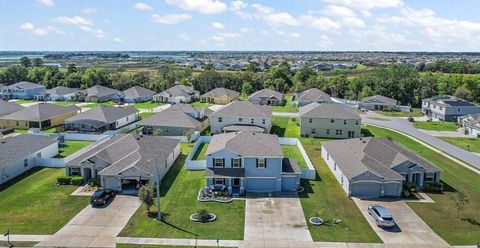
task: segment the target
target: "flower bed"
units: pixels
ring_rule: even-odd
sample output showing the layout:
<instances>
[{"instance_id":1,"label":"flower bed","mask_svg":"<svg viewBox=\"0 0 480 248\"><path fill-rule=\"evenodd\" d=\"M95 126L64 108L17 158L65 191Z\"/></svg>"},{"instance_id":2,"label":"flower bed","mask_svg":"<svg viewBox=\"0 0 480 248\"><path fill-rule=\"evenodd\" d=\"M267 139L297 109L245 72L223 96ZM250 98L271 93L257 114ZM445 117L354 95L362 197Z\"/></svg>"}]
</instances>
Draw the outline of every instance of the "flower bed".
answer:
<instances>
[{"instance_id":1,"label":"flower bed","mask_svg":"<svg viewBox=\"0 0 480 248\"><path fill-rule=\"evenodd\" d=\"M219 194L207 193L207 188L201 188L199 191L197 198L198 201L203 202L213 202L228 203L233 201L233 198L229 196L226 194Z\"/></svg>"},{"instance_id":2,"label":"flower bed","mask_svg":"<svg viewBox=\"0 0 480 248\"><path fill-rule=\"evenodd\" d=\"M321 217L311 217L309 220L310 224L317 226L325 224L324 223L323 219L319 218Z\"/></svg>"}]
</instances>

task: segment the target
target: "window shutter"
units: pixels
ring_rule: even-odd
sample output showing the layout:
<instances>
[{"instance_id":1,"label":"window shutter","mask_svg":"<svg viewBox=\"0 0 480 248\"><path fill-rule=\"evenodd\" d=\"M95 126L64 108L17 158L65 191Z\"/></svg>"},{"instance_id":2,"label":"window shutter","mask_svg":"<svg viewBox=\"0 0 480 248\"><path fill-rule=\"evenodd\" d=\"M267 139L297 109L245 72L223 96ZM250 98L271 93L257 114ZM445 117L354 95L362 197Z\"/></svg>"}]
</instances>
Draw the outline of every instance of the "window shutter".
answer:
<instances>
[{"instance_id":1,"label":"window shutter","mask_svg":"<svg viewBox=\"0 0 480 248\"><path fill-rule=\"evenodd\" d=\"M258 158L256 158L256 168L258 168Z\"/></svg>"},{"instance_id":2,"label":"window shutter","mask_svg":"<svg viewBox=\"0 0 480 248\"><path fill-rule=\"evenodd\" d=\"M264 168L267 168L267 158L264 158Z\"/></svg>"},{"instance_id":3,"label":"window shutter","mask_svg":"<svg viewBox=\"0 0 480 248\"><path fill-rule=\"evenodd\" d=\"M242 165L242 161L239 157L238 161L239 159L239 166L241 169Z\"/></svg>"},{"instance_id":4,"label":"window shutter","mask_svg":"<svg viewBox=\"0 0 480 248\"><path fill-rule=\"evenodd\" d=\"M233 169L233 160L235 159L231 158L231 166Z\"/></svg>"},{"instance_id":5,"label":"window shutter","mask_svg":"<svg viewBox=\"0 0 480 248\"><path fill-rule=\"evenodd\" d=\"M222 158L222 166L224 169L225 165L225 158Z\"/></svg>"}]
</instances>

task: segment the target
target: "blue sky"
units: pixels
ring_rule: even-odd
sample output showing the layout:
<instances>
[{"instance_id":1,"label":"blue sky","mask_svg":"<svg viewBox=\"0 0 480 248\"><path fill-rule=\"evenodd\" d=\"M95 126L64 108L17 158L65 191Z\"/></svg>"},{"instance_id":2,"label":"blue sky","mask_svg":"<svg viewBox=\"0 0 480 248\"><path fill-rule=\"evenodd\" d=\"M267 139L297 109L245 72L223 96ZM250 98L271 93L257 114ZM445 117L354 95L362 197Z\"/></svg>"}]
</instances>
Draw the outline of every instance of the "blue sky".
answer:
<instances>
[{"instance_id":1,"label":"blue sky","mask_svg":"<svg viewBox=\"0 0 480 248\"><path fill-rule=\"evenodd\" d=\"M141 1L117 0L0 0L0 50L222 50L329 50L422 51L480 51L480 1L476 0L297 0L166 0Z\"/></svg>"}]
</instances>

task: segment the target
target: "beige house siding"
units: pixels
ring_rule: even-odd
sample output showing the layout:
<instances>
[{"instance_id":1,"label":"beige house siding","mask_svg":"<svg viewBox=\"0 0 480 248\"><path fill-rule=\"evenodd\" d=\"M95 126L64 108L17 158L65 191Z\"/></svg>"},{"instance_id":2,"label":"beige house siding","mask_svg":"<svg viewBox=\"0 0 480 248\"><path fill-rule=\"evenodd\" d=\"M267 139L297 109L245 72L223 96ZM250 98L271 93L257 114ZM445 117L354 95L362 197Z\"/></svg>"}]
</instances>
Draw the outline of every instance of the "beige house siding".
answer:
<instances>
[{"instance_id":1,"label":"beige house siding","mask_svg":"<svg viewBox=\"0 0 480 248\"><path fill-rule=\"evenodd\" d=\"M315 118L302 117L300 120L301 132L301 136L315 137L332 138L356 138L360 137L361 133L361 119L337 119L333 119L335 123L330 123L331 119L321 118ZM349 136L349 132L353 132L353 136ZM313 123L310 123L309 119L312 119ZM343 123L346 120L346 124Z\"/></svg>"},{"instance_id":2,"label":"beige house siding","mask_svg":"<svg viewBox=\"0 0 480 248\"><path fill-rule=\"evenodd\" d=\"M201 97L201 101L204 102L212 103L214 104L225 105L231 102L239 99L239 97L233 97L233 98L225 96L220 96L222 97Z\"/></svg>"},{"instance_id":3,"label":"beige house siding","mask_svg":"<svg viewBox=\"0 0 480 248\"><path fill-rule=\"evenodd\" d=\"M3 128L25 129L29 129L29 121L21 120L1 120L0 118L0 126ZM78 113L75 111L71 112L65 114L56 116L50 119L51 123L51 127L62 125L65 119L69 118L76 115ZM17 124L18 121L18 126Z\"/></svg>"}]
</instances>

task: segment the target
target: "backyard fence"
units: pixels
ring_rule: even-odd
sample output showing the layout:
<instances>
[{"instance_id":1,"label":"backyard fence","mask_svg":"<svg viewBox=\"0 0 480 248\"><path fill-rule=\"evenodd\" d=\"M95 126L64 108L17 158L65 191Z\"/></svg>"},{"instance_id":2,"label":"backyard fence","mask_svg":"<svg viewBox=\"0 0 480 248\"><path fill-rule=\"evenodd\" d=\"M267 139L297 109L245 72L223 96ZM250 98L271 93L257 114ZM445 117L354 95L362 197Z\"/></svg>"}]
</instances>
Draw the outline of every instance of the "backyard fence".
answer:
<instances>
[{"instance_id":1,"label":"backyard fence","mask_svg":"<svg viewBox=\"0 0 480 248\"><path fill-rule=\"evenodd\" d=\"M53 168L63 168L64 166L64 159L62 158L36 158L36 166L50 167Z\"/></svg>"},{"instance_id":2,"label":"backyard fence","mask_svg":"<svg viewBox=\"0 0 480 248\"><path fill-rule=\"evenodd\" d=\"M301 169L301 178L303 179L307 179L311 180L315 179L316 172L314 167L303 146L300 141L296 138L291 138L279 137L279 142L281 145L296 146L299 150L307 165L308 169Z\"/></svg>"},{"instance_id":3,"label":"backyard fence","mask_svg":"<svg viewBox=\"0 0 480 248\"><path fill-rule=\"evenodd\" d=\"M185 163L187 169L190 170L202 170L206 169L207 163L206 165L206 160L192 160L196 152L201 145L202 144L206 143L210 143L212 136L199 136L193 147L187 157Z\"/></svg>"}]
</instances>

